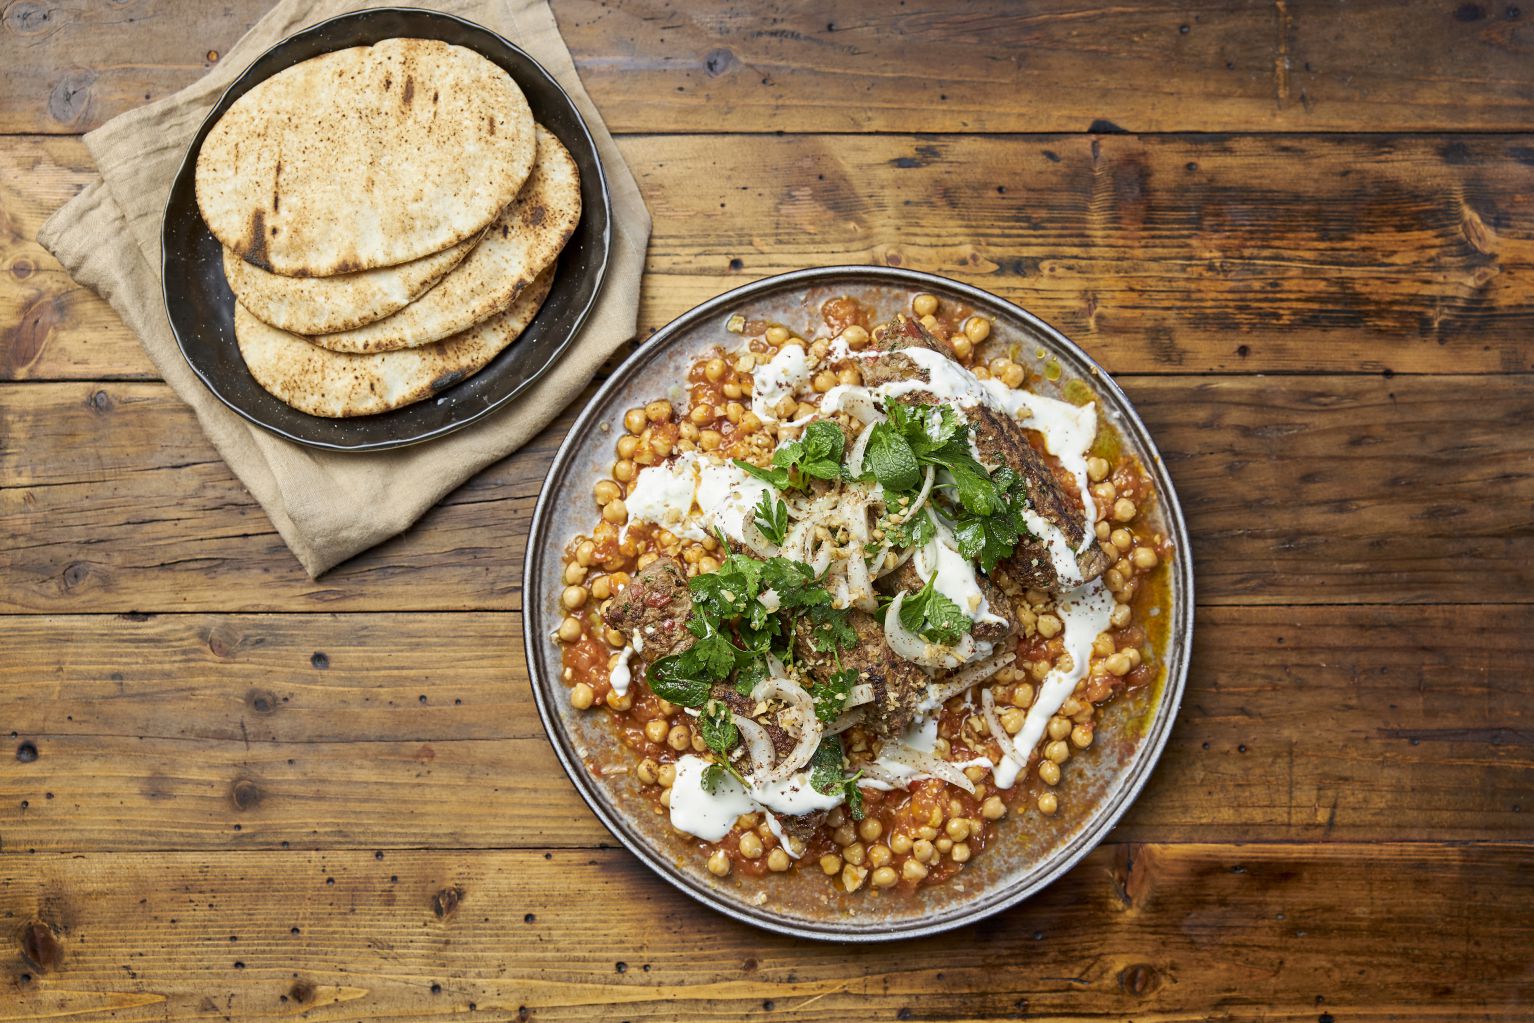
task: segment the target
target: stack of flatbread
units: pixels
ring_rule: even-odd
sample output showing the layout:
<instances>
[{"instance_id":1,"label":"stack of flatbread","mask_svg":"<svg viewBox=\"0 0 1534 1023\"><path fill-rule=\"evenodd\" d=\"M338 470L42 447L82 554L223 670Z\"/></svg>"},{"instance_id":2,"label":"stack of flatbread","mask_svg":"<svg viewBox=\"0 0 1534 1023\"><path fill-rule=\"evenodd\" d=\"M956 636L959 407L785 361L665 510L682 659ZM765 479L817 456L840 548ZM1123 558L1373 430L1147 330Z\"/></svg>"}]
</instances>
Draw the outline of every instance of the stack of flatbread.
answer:
<instances>
[{"instance_id":1,"label":"stack of flatbread","mask_svg":"<svg viewBox=\"0 0 1534 1023\"><path fill-rule=\"evenodd\" d=\"M573 232L581 212L579 171L569 152L551 132L537 123L520 88L503 69L471 50L433 40L395 37L370 46L332 52L295 65L258 84L230 107L203 142L196 165L196 196L205 223L224 247L224 272L236 298L235 327L239 349L252 375L268 392L305 413L332 418L380 413L427 398L479 371L529 326L551 286L556 258Z\"/></svg>"}]
</instances>

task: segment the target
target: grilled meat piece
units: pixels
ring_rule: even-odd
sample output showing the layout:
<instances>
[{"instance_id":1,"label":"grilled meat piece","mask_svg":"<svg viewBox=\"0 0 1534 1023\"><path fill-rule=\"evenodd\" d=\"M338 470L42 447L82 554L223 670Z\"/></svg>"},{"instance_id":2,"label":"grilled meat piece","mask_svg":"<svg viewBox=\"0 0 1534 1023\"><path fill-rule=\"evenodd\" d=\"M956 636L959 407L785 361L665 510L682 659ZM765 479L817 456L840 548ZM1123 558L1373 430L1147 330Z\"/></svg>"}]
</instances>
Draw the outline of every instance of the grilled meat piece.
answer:
<instances>
[{"instance_id":1,"label":"grilled meat piece","mask_svg":"<svg viewBox=\"0 0 1534 1023\"><path fill-rule=\"evenodd\" d=\"M641 655L649 662L686 650L696 639L686 627L693 606L684 567L674 557L661 557L636 573L626 588L611 603L603 614L607 626L637 637Z\"/></svg>"},{"instance_id":2,"label":"grilled meat piece","mask_svg":"<svg viewBox=\"0 0 1534 1023\"><path fill-rule=\"evenodd\" d=\"M1059 528L1073 550L1079 548L1085 538L1082 514L1040 453L1032 446L1023 427L1014 418L981 402L961 404L962 412L969 423L981 463L992 469L1006 465L1026 480L1030 502L1039 516ZM872 385L924 377L917 363L899 353L910 348L923 348L952 358L951 350L916 320L900 315L896 320L876 327L873 333L875 347L885 355L865 362L862 368L863 380ZM997 565L991 577L1006 588L1057 590L1061 585L1046 542L1040 538L1023 537L1010 557ZM1111 562L1094 542L1075 557L1083 582L1102 575ZM902 396L903 401L932 405L946 404L928 391L916 391Z\"/></svg>"},{"instance_id":3,"label":"grilled meat piece","mask_svg":"<svg viewBox=\"0 0 1534 1023\"><path fill-rule=\"evenodd\" d=\"M976 623L970 632L976 640L995 644L1012 634L1016 628L1016 619L1011 600L998 584L983 575L977 574L978 583L991 613L1005 619L1005 623L992 622ZM916 570L913 558L880 580L878 588L891 595L903 591L914 594L924 588L924 581Z\"/></svg>"},{"instance_id":4,"label":"grilled meat piece","mask_svg":"<svg viewBox=\"0 0 1534 1023\"><path fill-rule=\"evenodd\" d=\"M875 700L865 708L865 723L879 736L898 735L909 724L917 704L926 692L928 677L915 665L895 655L887 645L881 625L874 617L862 611L851 610L849 621L858 638L857 645L840 651L841 668L857 671L857 682L871 684ZM823 681L838 669L834 658L816 652L811 644L812 626L806 619L799 619L795 625L796 649L801 662L817 681Z\"/></svg>"}]
</instances>

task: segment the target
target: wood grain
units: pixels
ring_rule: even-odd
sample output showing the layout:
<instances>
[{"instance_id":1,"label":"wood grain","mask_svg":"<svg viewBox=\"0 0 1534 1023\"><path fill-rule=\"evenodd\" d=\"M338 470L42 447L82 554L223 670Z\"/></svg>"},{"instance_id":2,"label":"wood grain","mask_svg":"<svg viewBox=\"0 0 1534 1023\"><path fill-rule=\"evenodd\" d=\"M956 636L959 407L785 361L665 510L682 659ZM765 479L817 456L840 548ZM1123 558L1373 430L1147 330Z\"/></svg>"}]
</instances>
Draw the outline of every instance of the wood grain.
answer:
<instances>
[{"instance_id":1,"label":"wood grain","mask_svg":"<svg viewBox=\"0 0 1534 1023\"><path fill-rule=\"evenodd\" d=\"M1259 377L1142 377L1123 381L1164 454L1195 536L1199 599L1204 603L1527 602L1534 585L1534 435L1507 427L1534 417L1534 395L1523 378L1513 377L1310 377L1275 380ZM199 433L192 413L161 383L0 384L0 428L11 440L0 453L0 608L22 611L517 609L529 516L569 413L520 451L471 480L408 532L314 581L305 576L264 517Z\"/></svg>"},{"instance_id":2,"label":"wood grain","mask_svg":"<svg viewBox=\"0 0 1534 1023\"><path fill-rule=\"evenodd\" d=\"M1212 2L1122 4L1088 9L1060 0L1031 4L1021 11L1005 0L979 0L959 8L931 0L884 7L847 0L778 2L766 7L649 0L613 5L596 0L554 0L553 9L585 83L612 129L627 132L714 130L816 132L935 130L993 132L1312 130L1522 130L1534 95L1534 43L1519 7L1492 3L1436 4L1412 9L1384 0L1347 4ZM194 81L268 8L265 0L189 6L164 0L107 4L19 0L7 6L1 26L9 58L0 64L0 132L76 133Z\"/></svg>"},{"instance_id":3,"label":"wood grain","mask_svg":"<svg viewBox=\"0 0 1534 1023\"><path fill-rule=\"evenodd\" d=\"M1343 372L1525 372L1534 363L1534 136L1167 137L763 136L634 136L621 142L655 216L639 320L644 333L723 290L776 272L833 263L888 264L937 271L1018 301L1078 340L1113 373L1320 371ZM0 155L0 293L0 379L104 379L154 376L153 367L108 307L72 281L34 240L37 228L92 172L78 141L32 137L9 140Z\"/></svg>"},{"instance_id":4,"label":"wood grain","mask_svg":"<svg viewBox=\"0 0 1534 1023\"><path fill-rule=\"evenodd\" d=\"M493 614L406 615L189 615L117 617L0 617L0 716L26 757L0 756L0 831L6 851L152 849L574 847L610 842L556 764L534 712L521 650L520 616ZM1525 839L1534 748L1529 741L1534 682L1522 667L1534 654L1521 607L1207 608L1198 616L1192 673L1172 741L1149 787L1114 835L1121 841L1386 840L1398 837L1408 817L1413 838L1456 841Z\"/></svg>"},{"instance_id":5,"label":"wood grain","mask_svg":"<svg viewBox=\"0 0 1534 1023\"><path fill-rule=\"evenodd\" d=\"M1526 952L1531 935L1529 847L1416 844L1376 846L1104 846L1042 895L1006 914L948 936L887 947L817 945L762 933L704 911L633 862L626 852L313 853L8 856L0 867L0 916L16 929L0 958L0 982L10 988L3 1019L141 1020L171 1018L415 1020L472 1014L498 1020L995 1020L1084 1016L1168 1021L1205 1018L1213 1005L1224 1018L1518 1019L1531 992ZM1366 893L1345 914L1335 911L1339 891Z\"/></svg>"}]
</instances>

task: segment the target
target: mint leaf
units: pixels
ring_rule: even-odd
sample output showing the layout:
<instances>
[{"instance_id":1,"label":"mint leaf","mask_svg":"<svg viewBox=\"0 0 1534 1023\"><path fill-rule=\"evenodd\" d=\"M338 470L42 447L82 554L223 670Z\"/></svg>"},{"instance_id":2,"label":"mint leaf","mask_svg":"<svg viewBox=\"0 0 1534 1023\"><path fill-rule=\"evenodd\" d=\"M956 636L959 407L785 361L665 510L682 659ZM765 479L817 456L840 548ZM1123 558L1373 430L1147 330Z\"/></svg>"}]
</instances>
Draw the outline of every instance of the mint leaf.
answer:
<instances>
[{"instance_id":1,"label":"mint leaf","mask_svg":"<svg viewBox=\"0 0 1534 1023\"><path fill-rule=\"evenodd\" d=\"M865 476L871 475L889 494L915 491L920 487L923 475L916 456L909 442L892 420L874 426L870 433L864 456Z\"/></svg>"},{"instance_id":2,"label":"mint leaf","mask_svg":"<svg viewBox=\"0 0 1534 1023\"><path fill-rule=\"evenodd\" d=\"M712 795L716 793L718 788L731 773L721 763L711 763L704 769L701 779L701 784L705 791Z\"/></svg>"},{"instance_id":3,"label":"mint leaf","mask_svg":"<svg viewBox=\"0 0 1534 1023\"><path fill-rule=\"evenodd\" d=\"M861 771L850 775L845 774L845 758L839 737L827 736L820 744L810 760L810 785L817 791L827 795L840 795L844 798L850 814L854 820L862 820L864 816L863 796L856 783L861 776Z\"/></svg>"},{"instance_id":4,"label":"mint leaf","mask_svg":"<svg viewBox=\"0 0 1534 1023\"><path fill-rule=\"evenodd\" d=\"M689 650L662 658L649 664L646 674L646 681L657 696L672 703L687 707L697 707L707 699L712 682L698 670L697 666L687 660Z\"/></svg>"},{"instance_id":5,"label":"mint leaf","mask_svg":"<svg viewBox=\"0 0 1534 1023\"><path fill-rule=\"evenodd\" d=\"M786 467L763 468L752 463L736 458L732 463L737 467L748 474L767 483L779 491L788 489L790 485L790 473Z\"/></svg>"},{"instance_id":6,"label":"mint leaf","mask_svg":"<svg viewBox=\"0 0 1534 1023\"><path fill-rule=\"evenodd\" d=\"M934 585L935 577L928 580L921 591L913 597L907 597L900 609L900 619L903 626L933 642L945 645L957 643L971 629L972 621L957 603L937 590Z\"/></svg>"},{"instance_id":7,"label":"mint leaf","mask_svg":"<svg viewBox=\"0 0 1534 1023\"><path fill-rule=\"evenodd\" d=\"M739 732L729 708L720 700L709 700L704 706L699 717L700 734L706 746L724 760L728 760L729 754L740 741Z\"/></svg>"}]
</instances>

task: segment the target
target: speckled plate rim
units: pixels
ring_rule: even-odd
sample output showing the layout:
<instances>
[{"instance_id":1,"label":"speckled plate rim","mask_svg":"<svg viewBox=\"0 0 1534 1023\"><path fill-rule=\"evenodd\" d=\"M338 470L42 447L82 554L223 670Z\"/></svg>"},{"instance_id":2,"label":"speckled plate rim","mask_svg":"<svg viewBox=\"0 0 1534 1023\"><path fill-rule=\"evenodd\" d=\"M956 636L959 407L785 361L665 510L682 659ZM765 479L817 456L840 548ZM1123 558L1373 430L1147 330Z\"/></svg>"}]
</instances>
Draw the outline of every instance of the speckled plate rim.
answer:
<instances>
[{"instance_id":1,"label":"speckled plate rim","mask_svg":"<svg viewBox=\"0 0 1534 1023\"><path fill-rule=\"evenodd\" d=\"M1191 549L1183 513L1164 461L1132 404L1110 376L1075 343L1035 315L984 290L927 272L874 266L844 265L792 271L739 287L695 307L656 332L614 371L576 420L557 451L534 510L524 567L524 638L531 688L541 721L562 767L597 818L626 848L664 880L697 901L735 920L788 936L843 943L873 943L930 936L972 924L1019 904L1060 878L1103 841L1142 790L1163 751L1180 708L1192 649L1194 597ZM618 813L598 779L588 771L550 701L564 695L549 601L568 537L550 536L556 505L571 483L580 442L600 425L612 395L700 324L724 317L742 305L784 291L839 284L930 289L957 296L977 307L1000 307L1045 338L1053 353L1082 378L1091 378L1098 397L1117 418L1116 426L1146 454L1176 555L1173 560L1172 621L1168 641L1166 678L1154 706L1154 718L1114 790L1076 831L1046 854L1047 866L1024 885L1008 891L989 887L928 917L885 922L866 919L810 921L773 914L769 906L750 906L676 868Z\"/></svg>"},{"instance_id":2,"label":"speckled plate rim","mask_svg":"<svg viewBox=\"0 0 1534 1023\"><path fill-rule=\"evenodd\" d=\"M407 6L362 8L337 15L288 35L252 59L219 96L193 136L174 177L161 219L161 295L171 332L185 361L209 392L241 418L280 438L311 448L339 452L374 452L416 445L451 434L506 407L551 370L580 333L602 293L612 253L612 203L601 154L580 109L561 82L526 50L481 24L446 12ZM555 93L567 108L580 147L589 158L596 180L592 194L601 201L599 210L587 198L581 219L597 218L600 222L596 240L600 247L589 274L589 288L570 314L568 325L543 354L543 361L502 394L466 406L457 405L448 421L400 436L373 436L368 424L414 407L415 403L374 415L336 419L308 415L320 425L362 424L345 432L363 434L358 439L336 440L300 433L269 421L229 392L189 351L190 341L178 324L168 281L180 253L172 251L171 214L194 169L203 141L219 119L242 94L285 68L263 71L267 62L304 37L323 34L341 22L365 19L381 20L391 16L440 21L483 36L521 61ZM517 348L514 342L465 380L426 400L440 400L476 378L490 378ZM567 147L575 140L560 136Z\"/></svg>"}]
</instances>

